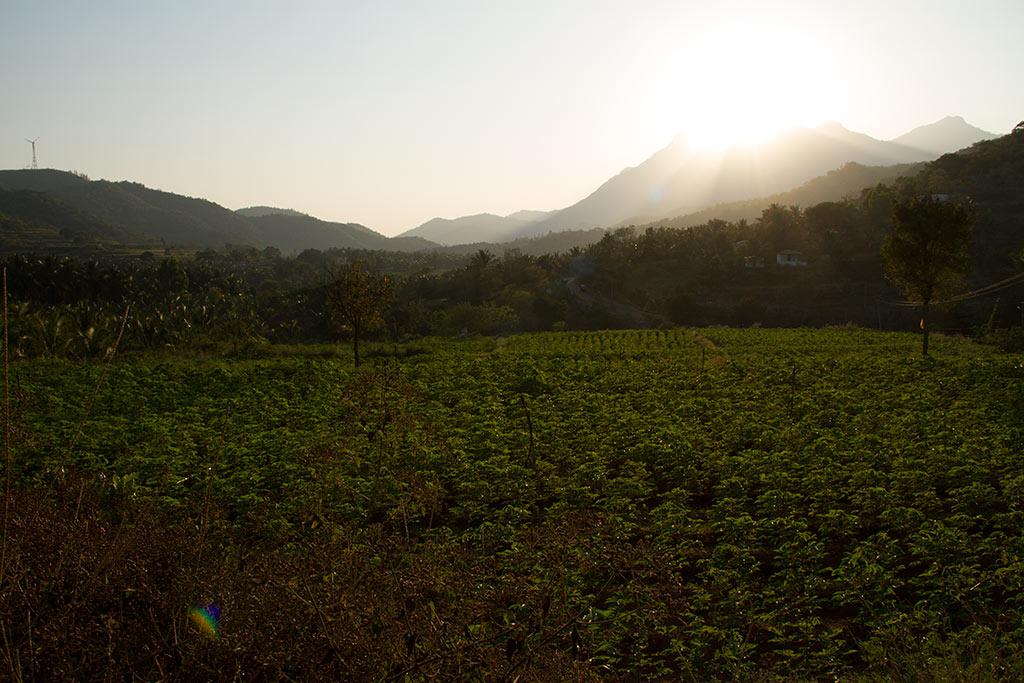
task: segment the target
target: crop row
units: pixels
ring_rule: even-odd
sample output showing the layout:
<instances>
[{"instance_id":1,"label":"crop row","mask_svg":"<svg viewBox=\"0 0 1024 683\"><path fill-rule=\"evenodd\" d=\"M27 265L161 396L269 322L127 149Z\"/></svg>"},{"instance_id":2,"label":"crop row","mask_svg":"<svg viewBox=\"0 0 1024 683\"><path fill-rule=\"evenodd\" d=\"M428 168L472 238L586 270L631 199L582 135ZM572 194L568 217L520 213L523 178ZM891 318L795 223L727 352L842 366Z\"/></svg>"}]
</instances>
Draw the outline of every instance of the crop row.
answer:
<instances>
[{"instance_id":1,"label":"crop row","mask_svg":"<svg viewBox=\"0 0 1024 683\"><path fill-rule=\"evenodd\" d=\"M1005 648L1020 642L1024 575L1024 481L1019 460L1024 444L1024 363L962 340L940 338L932 361L915 357L916 337L851 330L745 330L707 329L523 335L490 342L425 341L418 353L355 370L347 360L295 356L257 360L138 359L105 366L54 361L19 364L14 380L20 440L15 456L23 480L44 480L67 467L105 477L122 497L157 500L187 516L207 503L222 511L222 525L287 547L328 529L339 535L375 528L416 548L443 548L487 564L478 586L505 586L518 596L506 606L481 606L470 620L453 584L437 583L430 602L437 624L501 644L512 637L510 623L539 623L541 609L557 610L572 626L541 639L542 627L507 647L581 659L592 670L655 677L684 673L730 676L759 671L812 676L834 675L875 665L896 645L985 637ZM243 624L245 605L231 618Z\"/></svg>"}]
</instances>

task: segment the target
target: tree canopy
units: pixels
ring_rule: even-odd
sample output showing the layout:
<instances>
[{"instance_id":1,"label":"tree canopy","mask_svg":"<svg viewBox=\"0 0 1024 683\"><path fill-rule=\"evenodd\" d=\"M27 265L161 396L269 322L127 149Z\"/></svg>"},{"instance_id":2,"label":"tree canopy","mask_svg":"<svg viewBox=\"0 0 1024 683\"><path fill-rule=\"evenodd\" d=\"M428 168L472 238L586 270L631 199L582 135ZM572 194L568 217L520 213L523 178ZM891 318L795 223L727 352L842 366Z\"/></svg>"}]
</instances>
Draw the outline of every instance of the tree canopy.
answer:
<instances>
[{"instance_id":1,"label":"tree canopy","mask_svg":"<svg viewBox=\"0 0 1024 683\"><path fill-rule=\"evenodd\" d=\"M367 272L358 261L353 261L347 270L340 271L334 277L328 288L328 306L331 318L335 325L341 332L350 334L353 340L355 364L359 366L359 340L364 331L382 323L384 306L392 292L392 284L389 277Z\"/></svg>"},{"instance_id":2,"label":"tree canopy","mask_svg":"<svg viewBox=\"0 0 1024 683\"><path fill-rule=\"evenodd\" d=\"M968 271L970 265L969 250L974 217L972 208L967 204L949 201L927 195L898 202L893 206L893 228L883 243L882 252L887 276L910 300L921 305L922 312L921 325L923 332L923 354L928 355L928 321L929 307L934 301L955 291Z\"/></svg>"}]
</instances>

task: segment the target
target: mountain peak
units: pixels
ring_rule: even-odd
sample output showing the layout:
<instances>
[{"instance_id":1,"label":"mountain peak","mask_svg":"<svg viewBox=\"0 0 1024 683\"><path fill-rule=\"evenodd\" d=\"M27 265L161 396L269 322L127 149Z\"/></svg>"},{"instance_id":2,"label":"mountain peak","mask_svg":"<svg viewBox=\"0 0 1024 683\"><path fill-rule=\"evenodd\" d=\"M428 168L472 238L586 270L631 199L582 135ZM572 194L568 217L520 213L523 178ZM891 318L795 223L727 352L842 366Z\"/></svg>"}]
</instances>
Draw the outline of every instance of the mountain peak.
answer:
<instances>
[{"instance_id":1,"label":"mountain peak","mask_svg":"<svg viewBox=\"0 0 1024 683\"><path fill-rule=\"evenodd\" d=\"M280 208L261 205L238 209L234 212L247 217L261 217L271 215L302 216L309 217L307 214L291 209Z\"/></svg>"},{"instance_id":2,"label":"mountain peak","mask_svg":"<svg viewBox=\"0 0 1024 683\"><path fill-rule=\"evenodd\" d=\"M850 132L841 122L834 120L825 122L816 127L817 130L826 133L833 133Z\"/></svg>"},{"instance_id":3,"label":"mountain peak","mask_svg":"<svg viewBox=\"0 0 1024 683\"><path fill-rule=\"evenodd\" d=\"M917 127L910 131L892 140L892 142L938 155L953 152L971 145L979 141L993 139L999 136L971 125L960 115L949 115L935 122Z\"/></svg>"}]
</instances>

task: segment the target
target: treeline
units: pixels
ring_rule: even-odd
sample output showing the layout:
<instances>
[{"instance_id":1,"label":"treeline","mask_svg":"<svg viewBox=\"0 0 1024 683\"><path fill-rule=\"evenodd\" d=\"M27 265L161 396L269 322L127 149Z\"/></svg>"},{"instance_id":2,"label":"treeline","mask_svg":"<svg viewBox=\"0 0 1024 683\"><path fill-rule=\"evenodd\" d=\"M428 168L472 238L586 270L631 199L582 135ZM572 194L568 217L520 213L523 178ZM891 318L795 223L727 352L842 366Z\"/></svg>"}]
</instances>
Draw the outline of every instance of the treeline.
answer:
<instances>
[{"instance_id":1,"label":"treeline","mask_svg":"<svg viewBox=\"0 0 1024 683\"><path fill-rule=\"evenodd\" d=\"M729 222L714 220L686 230L653 226L641 232L625 229L613 232L581 254L576 269L585 275L583 281L605 297L623 301L682 325L728 325L809 326L850 323L885 329L909 329L916 321L916 311L897 305L902 297L883 276L881 245L891 230L894 205L921 196L974 205L977 211L970 257L971 271L963 285L967 290L985 286L1021 272L1024 243L1017 219L1021 202L998 182L978 202L974 186L952 180L943 167L957 160L944 157L926 172L865 190L856 199L820 203L805 209L771 205L754 221ZM1007 296L971 299L940 310L939 326L965 332L983 323L990 327L1019 325L1020 313L1015 304L1024 296L1024 286L1004 291Z\"/></svg>"},{"instance_id":2,"label":"treeline","mask_svg":"<svg viewBox=\"0 0 1024 683\"><path fill-rule=\"evenodd\" d=\"M586 284L607 297L626 301L644 310L655 312L679 325L717 324L816 325L843 322L868 323L860 310L869 302L872 316L874 300L891 292L882 278L880 247L891 222L890 215L897 192L882 186L866 192L856 201L822 203L807 209L771 205L754 221L727 222L716 220L686 230L652 226L639 233L631 229L616 230L578 256L576 267Z\"/></svg>"},{"instance_id":3,"label":"treeline","mask_svg":"<svg viewBox=\"0 0 1024 683\"><path fill-rule=\"evenodd\" d=\"M688 229L657 227L614 230L592 245L558 254L530 255L512 249L499 256L482 249L469 256L442 252L407 253L351 250L307 250L295 257L285 257L276 249L232 248L222 251L204 250L187 259L158 258L150 253L135 259L83 260L77 258L14 256L2 261L9 275L11 348L19 356L63 355L85 357L107 354L119 338L120 349L198 348L261 343L302 343L336 341L347 331L331 316L327 293L332 280L354 263L392 282L377 325L362 332L364 339L400 340L422 335L501 334L522 331L673 325L814 326L849 323L889 329L911 329L916 312L891 304L900 297L883 278L880 247L891 226L893 204L902 198L949 187L948 178L924 174L867 190L854 200L821 203L806 209L771 205L755 221L713 221ZM985 284L1020 269L1020 246L989 212L980 212L971 282ZM978 299L941 313L938 328L967 329L981 324L1009 327L1020 319L1015 307Z\"/></svg>"},{"instance_id":4,"label":"treeline","mask_svg":"<svg viewBox=\"0 0 1024 683\"><path fill-rule=\"evenodd\" d=\"M14 255L0 262L7 272L11 350L15 357L61 356L97 357L119 350L196 349L264 343L311 343L337 340L343 331L330 317L326 290L334 277L354 263L397 283L383 313L384 325L366 331L371 339L401 339L424 334L492 334L531 329L550 329L565 321L570 304L559 281L565 258L510 253L498 258L484 251L470 258L450 254L374 252L346 250L307 250L295 258L284 257L275 249L234 248L224 252L205 251L187 259L158 258L151 255L136 259L84 260L71 257Z\"/></svg>"}]
</instances>

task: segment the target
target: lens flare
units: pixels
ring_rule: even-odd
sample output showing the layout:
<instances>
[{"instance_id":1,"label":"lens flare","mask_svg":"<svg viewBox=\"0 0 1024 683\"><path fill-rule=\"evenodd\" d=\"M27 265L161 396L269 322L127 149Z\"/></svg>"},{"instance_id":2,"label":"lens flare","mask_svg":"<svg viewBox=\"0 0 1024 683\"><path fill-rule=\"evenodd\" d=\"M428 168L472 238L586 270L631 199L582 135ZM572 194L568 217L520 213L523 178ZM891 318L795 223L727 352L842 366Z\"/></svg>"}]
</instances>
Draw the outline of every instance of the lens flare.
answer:
<instances>
[{"instance_id":1,"label":"lens flare","mask_svg":"<svg viewBox=\"0 0 1024 683\"><path fill-rule=\"evenodd\" d=\"M189 618L199 629L199 630L212 639L217 639L220 634L220 608L215 604L211 603L204 606L194 606L189 611Z\"/></svg>"}]
</instances>

